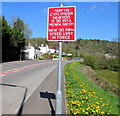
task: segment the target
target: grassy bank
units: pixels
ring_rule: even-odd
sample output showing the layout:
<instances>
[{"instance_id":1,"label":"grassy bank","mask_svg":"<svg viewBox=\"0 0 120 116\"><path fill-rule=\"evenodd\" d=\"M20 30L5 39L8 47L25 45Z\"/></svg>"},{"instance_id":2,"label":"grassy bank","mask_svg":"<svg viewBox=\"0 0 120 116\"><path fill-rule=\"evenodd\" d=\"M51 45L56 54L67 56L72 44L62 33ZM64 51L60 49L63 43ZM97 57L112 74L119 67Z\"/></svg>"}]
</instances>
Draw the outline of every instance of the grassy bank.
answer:
<instances>
[{"instance_id":1,"label":"grassy bank","mask_svg":"<svg viewBox=\"0 0 120 116\"><path fill-rule=\"evenodd\" d=\"M77 62L78 63L70 63L65 66L65 70L66 86L66 97L68 105L68 108L70 112L70 114L74 115L77 114L100 115L118 114L118 105L117 107L118 102L118 98L112 94L103 90L96 85L92 83L92 82L88 80L87 76L81 72L82 65L81 64Z\"/></svg>"},{"instance_id":2,"label":"grassy bank","mask_svg":"<svg viewBox=\"0 0 120 116\"><path fill-rule=\"evenodd\" d=\"M106 80L113 84L113 85L118 86L118 72L109 70L95 70L95 71L97 75L102 77Z\"/></svg>"}]
</instances>

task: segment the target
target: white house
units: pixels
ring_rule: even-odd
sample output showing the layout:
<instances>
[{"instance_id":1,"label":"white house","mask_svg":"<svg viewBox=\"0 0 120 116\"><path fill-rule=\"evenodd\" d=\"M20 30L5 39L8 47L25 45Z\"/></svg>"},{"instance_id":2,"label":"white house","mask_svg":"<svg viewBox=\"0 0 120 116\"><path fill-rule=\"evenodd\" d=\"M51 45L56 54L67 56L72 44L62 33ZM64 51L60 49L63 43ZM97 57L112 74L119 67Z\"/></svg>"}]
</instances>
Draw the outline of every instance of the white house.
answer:
<instances>
[{"instance_id":1,"label":"white house","mask_svg":"<svg viewBox=\"0 0 120 116\"><path fill-rule=\"evenodd\" d=\"M116 55L109 54L105 54L105 58L108 59L115 59L116 57Z\"/></svg>"},{"instance_id":2,"label":"white house","mask_svg":"<svg viewBox=\"0 0 120 116\"><path fill-rule=\"evenodd\" d=\"M42 55L46 53L50 53L48 54L52 53L55 53L57 51L55 49L49 48L47 44L46 45L42 44L41 45L39 48L40 48L40 52Z\"/></svg>"},{"instance_id":3,"label":"white house","mask_svg":"<svg viewBox=\"0 0 120 116\"><path fill-rule=\"evenodd\" d=\"M37 57L41 57L43 54L47 53L51 54L49 53L54 53L57 51L54 49L50 49L46 43L46 45L42 44L41 45L40 47L36 45L35 46L31 46L29 42L28 46L26 46L24 51L25 53L25 59L37 59Z\"/></svg>"},{"instance_id":4,"label":"white house","mask_svg":"<svg viewBox=\"0 0 120 116\"><path fill-rule=\"evenodd\" d=\"M24 52L25 52L25 59L34 59L35 54L35 50L33 46L30 45L30 42L27 47L26 45Z\"/></svg>"},{"instance_id":5,"label":"white house","mask_svg":"<svg viewBox=\"0 0 120 116\"><path fill-rule=\"evenodd\" d=\"M36 44L34 47L35 54L34 55L35 59L37 59L37 57L41 57L41 50Z\"/></svg>"},{"instance_id":6,"label":"white house","mask_svg":"<svg viewBox=\"0 0 120 116\"><path fill-rule=\"evenodd\" d=\"M38 48L40 48L40 52L42 55L46 53L49 53L49 49L48 45L40 44L42 45Z\"/></svg>"},{"instance_id":7,"label":"white house","mask_svg":"<svg viewBox=\"0 0 120 116\"><path fill-rule=\"evenodd\" d=\"M51 47L49 47L49 53L57 53L55 48Z\"/></svg>"}]
</instances>

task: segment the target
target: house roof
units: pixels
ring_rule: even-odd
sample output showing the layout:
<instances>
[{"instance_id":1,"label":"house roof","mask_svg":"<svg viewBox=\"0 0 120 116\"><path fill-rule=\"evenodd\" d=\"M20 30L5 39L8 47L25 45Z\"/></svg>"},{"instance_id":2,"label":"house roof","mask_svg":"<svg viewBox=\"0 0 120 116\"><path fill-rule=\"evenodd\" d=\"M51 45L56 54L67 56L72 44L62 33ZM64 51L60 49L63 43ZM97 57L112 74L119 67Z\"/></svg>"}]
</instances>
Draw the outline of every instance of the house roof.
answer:
<instances>
[{"instance_id":1,"label":"house roof","mask_svg":"<svg viewBox=\"0 0 120 116\"><path fill-rule=\"evenodd\" d=\"M51 46L48 48L52 49L56 49L56 47Z\"/></svg>"},{"instance_id":2,"label":"house roof","mask_svg":"<svg viewBox=\"0 0 120 116\"><path fill-rule=\"evenodd\" d=\"M40 50L40 48L38 46L34 46L34 48Z\"/></svg>"}]
</instances>

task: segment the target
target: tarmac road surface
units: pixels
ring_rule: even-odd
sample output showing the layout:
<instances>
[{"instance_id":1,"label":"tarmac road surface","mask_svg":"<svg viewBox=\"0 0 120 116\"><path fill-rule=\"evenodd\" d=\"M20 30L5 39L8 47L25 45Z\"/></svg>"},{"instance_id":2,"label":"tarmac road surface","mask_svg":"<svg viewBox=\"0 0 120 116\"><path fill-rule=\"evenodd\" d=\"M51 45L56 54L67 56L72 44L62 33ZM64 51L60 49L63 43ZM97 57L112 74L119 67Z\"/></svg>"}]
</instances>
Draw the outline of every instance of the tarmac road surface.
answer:
<instances>
[{"instance_id":1,"label":"tarmac road surface","mask_svg":"<svg viewBox=\"0 0 120 116\"><path fill-rule=\"evenodd\" d=\"M57 89L57 76L58 70L57 65L58 67L58 61L47 60L43 61L37 60L33 60L35 61L21 61L5 63L2 64L2 73L0 73L0 83L4 84L2 85L0 85L0 89L2 86L2 90L1 88L0 91L2 94L0 101L0 103L2 103L2 110L1 114L15 114L17 113L22 101L25 94L25 88L27 88L27 93L23 110L24 115L25 114L51 114L52 109L54 112L55 110L55 100L53 101L51 103L50 99L46 99L40 98L40 93L43 92L43 94L47 91L54 94L52 95L54 95ZM64 93L64 79L63 77L62 86L63 84L62 89L63 93ZM72 62L70 61L63 61L63 65L69 62ZM13 85L17 85L21 87L16 87ZM64 114L65 112L65 108L63 108ZM49 105L52 103L53 102L53 105ZM63 99L64 99L64 95L63 94ZM64 101L63 104L64 105L65 105ZM49 109L45 109L45 107L47 108Z\"/></svg>"}]
</instances>

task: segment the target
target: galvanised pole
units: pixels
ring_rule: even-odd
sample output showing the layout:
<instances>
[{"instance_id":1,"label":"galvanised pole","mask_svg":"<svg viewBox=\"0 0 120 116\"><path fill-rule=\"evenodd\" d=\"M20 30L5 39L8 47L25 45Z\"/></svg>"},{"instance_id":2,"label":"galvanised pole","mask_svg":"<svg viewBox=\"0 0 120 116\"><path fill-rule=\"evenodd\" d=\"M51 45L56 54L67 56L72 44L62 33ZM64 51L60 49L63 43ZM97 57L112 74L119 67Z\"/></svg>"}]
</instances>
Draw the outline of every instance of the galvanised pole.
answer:
<instances>
[{"instance_id":1,"label":"galvanised pole","mask_svg":"<svg viewBox=\"0 0 120 116\"><path fill-rule=\"evenodd\" d=\"M58 65L58 79L57 86L56 99L56 116L60 114L62 114L62 93L61 89L62 79L61 73L62 69L61 71L62 63L62 41L60 41L58 42L59 46L59 52ZM63 5L64 4L60 3L60 7L63 7Z\"/></svg>"}]
</instances>

